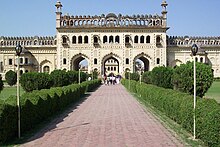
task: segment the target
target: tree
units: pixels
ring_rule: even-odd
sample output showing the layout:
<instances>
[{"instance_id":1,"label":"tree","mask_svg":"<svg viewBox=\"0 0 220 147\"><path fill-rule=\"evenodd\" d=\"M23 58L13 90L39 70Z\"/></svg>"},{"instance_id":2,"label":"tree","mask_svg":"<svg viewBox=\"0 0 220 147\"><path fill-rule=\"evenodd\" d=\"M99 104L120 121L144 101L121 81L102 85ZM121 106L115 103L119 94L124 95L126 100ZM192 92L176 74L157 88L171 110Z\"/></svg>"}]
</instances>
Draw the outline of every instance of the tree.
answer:
<instances>
[{"instance_id":1,"label":"tree","mask_svg":"<svg viewBox=\"0 0 220 147\"><path fill-rule=\"evenodd\" d=\"M0 92L3 90L4 86L2 79L1 73L0 75Z\"/></svg>"},{"instance_id":2,"label":"tree","mask_svg":"<svg viewBox=\"0 0 220 147\"><path fill-rule=\"evenodd\" d=\"M186 64L182 64L179 66L178 66L175 68L173 76L172 81L174 85L175 89L180 91L192 94L194 94L194 67L193 62L187 62ZM203 63L196 62L196 92L197 96L203 97L210 87L212 83L214 78L211 66L207 65Z\"/></svg>"},{"instance_id":3,"label":"tree","mask_svg":"<svg viewBox=\"0 0 220 147\"><path fill-rule=\"evenodd\" d=\"M153 70L152 70L150 75L152 84L153 84L160 87L167 88L173 88L172 77L173 73L173 69L171 67L167 67L162 66L158 67L153 68Z\"/></svg>"},{"instance_id":4,"label":"tree","mask_svg":"<svg viewBox=\"0 0 220 147\"><path fill-rule=\"evenodd\" d=\"M11 70L10 70L6 73L5 77L6 81L8 84L8 85L12 86L16 84L17 80L17 76L15 72Z\"/></svg>"}]
</instances>

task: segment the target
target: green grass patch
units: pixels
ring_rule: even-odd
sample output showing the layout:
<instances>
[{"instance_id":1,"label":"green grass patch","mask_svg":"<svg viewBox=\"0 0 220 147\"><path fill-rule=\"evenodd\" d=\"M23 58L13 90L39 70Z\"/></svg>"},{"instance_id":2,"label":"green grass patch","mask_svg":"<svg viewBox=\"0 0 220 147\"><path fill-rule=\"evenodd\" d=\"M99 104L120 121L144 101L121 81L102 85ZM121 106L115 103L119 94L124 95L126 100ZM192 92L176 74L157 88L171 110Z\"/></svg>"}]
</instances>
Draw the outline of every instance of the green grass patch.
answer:
<instances>
[{"instance_id":1,"label":"green grass patch","mask_svg":"<svg viewBox=\"0 0 220 147\"><path fill-rule=\"evenodd\" d=\"M215 99L219 104L220 102L220 81L214 81L212 85L209 89L205 95L205 98L211 98Z\"/></svg>"},{"instance_id":2,"label":"green grass patch","mask_svg":"<svg viewBox=\"0 0 220 147\"><path fill-rule=\"evenodd\" d=\"M4 100L10 97L11 96L16 96L17 94L17 87L15 86L11 87L3 87L5 88L1 91L0 95L0 99L3 100ZM21 96L24 92L24 91L20 86L20 94Z\"/></svg>"}]
</instances>

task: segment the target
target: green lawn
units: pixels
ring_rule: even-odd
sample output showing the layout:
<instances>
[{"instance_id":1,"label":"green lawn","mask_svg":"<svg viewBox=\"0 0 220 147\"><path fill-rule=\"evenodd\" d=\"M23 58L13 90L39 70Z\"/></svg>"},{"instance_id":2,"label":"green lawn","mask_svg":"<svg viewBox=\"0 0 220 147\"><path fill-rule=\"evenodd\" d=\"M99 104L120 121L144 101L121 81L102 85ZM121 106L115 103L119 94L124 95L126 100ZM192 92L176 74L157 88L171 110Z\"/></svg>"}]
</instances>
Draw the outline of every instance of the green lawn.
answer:
<instances>
[{"instance_id":1,"label":"green lawn","mask_svg":"<svg viewBox=\"0 0 220 147\"><path fill-rule=\"evenodd\" d=\"M215 99L219 104L220 102L220 81L214 81L212 85L208 91L205 95L206 98L211 98Z\"/></svg>"},{"instance_id":2,"label":"green lawn","mask_svg":"<svg viewBox=\"0 0 220 147\"><path fill-rule=\"evenodd\" d=\"M14 87L4 87L3 91L1 91L0 95L0 99L4 99L2 100L6 99L12 95L15 95L16 97L17 91L17 87L16 86ZM21 96L24 92L24 91L21 87L20 89L20 94Z\"/></svg>"}]
</instances>

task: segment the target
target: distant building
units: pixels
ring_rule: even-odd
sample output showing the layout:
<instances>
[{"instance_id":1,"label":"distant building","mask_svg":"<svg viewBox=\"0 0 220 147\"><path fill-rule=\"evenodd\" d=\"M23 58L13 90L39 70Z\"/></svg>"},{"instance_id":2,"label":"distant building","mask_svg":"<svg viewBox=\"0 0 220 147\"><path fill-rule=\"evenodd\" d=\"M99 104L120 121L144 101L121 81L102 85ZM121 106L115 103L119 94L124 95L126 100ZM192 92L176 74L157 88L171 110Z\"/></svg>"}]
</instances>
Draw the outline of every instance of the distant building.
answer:
<instances>
[{"instance_id":1,"label":"distant building","mask_svg":"<svg viewBox=\"0 0 220 147\"><path fill-rule=\"evenodd\" d=\"M89 73L95 70L100 74L104 74L111 73L123 75L126 70L130 70L132 72L136 72L136 62L139 58L144 64L142 71L148 71L157 66L169 66L174 67L192 60L191 51L191 47L195 42L199 47L199 51L197 55L197 62L202 62L211 65L214 73L214 77L220 77L220 37L193 37L185 36L181 37L171 36L167 36L167 31L169 28L167 25L167 4L164 0L161 5L162 9L161 15L135 15L131 16L119 14L110 13L106 15L103 14L99 16L77 16L63 15L61 10L62 6L61 2L56 2L56 25L57 33L55 37L0 37L0 74L4 75L9 70L16 70L17 63L14 49L17 44L21 44L24 49L19 62L21 63L21 73L34 71L41 72L50 72L56 69L75 70L79 70L79 65L82 60L86 59L89 64L81 69Z\"/></svg>"}]
</instances>

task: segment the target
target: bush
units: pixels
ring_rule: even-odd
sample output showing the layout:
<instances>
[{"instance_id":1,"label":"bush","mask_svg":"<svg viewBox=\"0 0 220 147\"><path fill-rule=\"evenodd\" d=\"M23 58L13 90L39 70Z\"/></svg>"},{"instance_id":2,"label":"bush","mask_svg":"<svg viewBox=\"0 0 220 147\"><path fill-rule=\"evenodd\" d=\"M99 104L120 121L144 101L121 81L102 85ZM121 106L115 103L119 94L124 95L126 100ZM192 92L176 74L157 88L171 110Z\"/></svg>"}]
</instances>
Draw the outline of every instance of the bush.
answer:
<instances>
[{"instance_id":1,"label":"bush","mask_svg":"<svg viewBox=\"0 0 220 147\"><path fill-rule=\"evenodd\" d=\"M175 68L172 80L175 88L176 89L180 91L185 92L191 94L195 93L194 92L194 70L193 62L187 62L186 64L182 64L179 66L178 66ZM213 82L213 75L211 66L207 65L203 63L196 62L196 92L197 96L203 97L210 87Z\"/></svg>"},{"instance_id":2,"label":"bush","mask_svg":"<svg viewBox=\"0 0 220 147\"><path fill-rule=\"evenodd\" d=\"M142 76L143 80L143 82L148 84L152 84L151 76L152 72L151 71L148 71L144 72Z\"/></svg>"},{"instance_id":3,"label":"bush","mask_svg":"<svg viewBox=\"0 0 220 147\"><path fill-rule=\"evenodd\" d=\"M152 85L143 84L139 84L139 82L132 81L132 86L131 90L136 91L138 95L141 95L141 97L137 97L144 103L149 103L175 121L188 131L193 133L193 98L191 95L170 89L166 89ZM196 112L196 138L198 138L205 142L209 146L219 146L220 144L220 105L213 99L197 99ZM123 80L122 83L127 89L129 86L129 80ZM136 90L132 89L135 88Z\"/></svg>"},{"instance_id":4,"label":"bush","mask_svg":"<svg viewBox=\"0 0 220 147\"><path fill-rule=\"evenodd\" d=\"M34 90L48 89L52 86L52 82L50 77L48 73L42 73L32 72L28 72L30 73L26 73L22 74L21 79L20 77L20 82L22 87L26 92L30 92Z\"/></svg>"},{"instance_id":5,"label":"bush","mask_svg":"<svg viewBox=\"0 0 220 147\"><path fill-rule=\"evenodd\" d=\"M17 80L17 75L14 71L10 70L6 73L5 77L6 81L8 84L8 85L12 86L16 84Z\"/></svg>"},{"instance_id":6,"label":"bush","mask_svg":"<svg viewBox=\"0 0 220 147\"><path fill-rule=\"evenodd\" d=\"M2 79L2 76L0 74L0 92L3 90L4 86Z\"/></svg>"},{"instance_id":7,"label":"bush","mask_svg":"<svg viewBox=\"0 0 220 147\"><path fill-rule=\"evenodd\" d=\"M173 73L173 69L171 67L167 67L161 66L162 67L157 67L153 68L153 70L151 72L151 80L152 84L153 84L160 87L167 88L173 88L173 85L171 81Z\"/></svg>"},{"instance_id":8,"label":"bush","mask_svg":"<svg viewBox=\"0 0 220 147\"><path fill-rule=\"evenodd\" d=\"M52 71L50 75L52 80L53 80L53 87L61 87L67 85L69 85L70 81L69 83L69 74L64 70L55 70L53 71Z\"/></svg>"}]
</instances>

